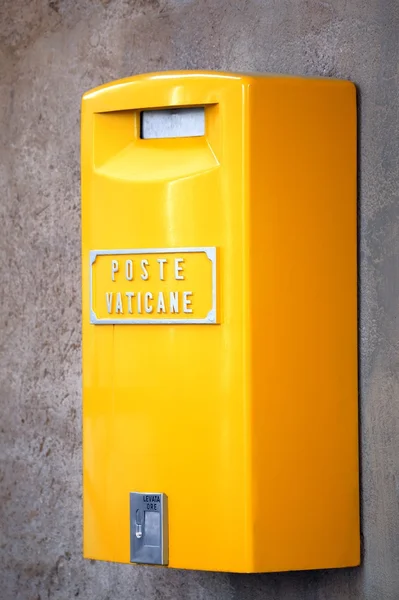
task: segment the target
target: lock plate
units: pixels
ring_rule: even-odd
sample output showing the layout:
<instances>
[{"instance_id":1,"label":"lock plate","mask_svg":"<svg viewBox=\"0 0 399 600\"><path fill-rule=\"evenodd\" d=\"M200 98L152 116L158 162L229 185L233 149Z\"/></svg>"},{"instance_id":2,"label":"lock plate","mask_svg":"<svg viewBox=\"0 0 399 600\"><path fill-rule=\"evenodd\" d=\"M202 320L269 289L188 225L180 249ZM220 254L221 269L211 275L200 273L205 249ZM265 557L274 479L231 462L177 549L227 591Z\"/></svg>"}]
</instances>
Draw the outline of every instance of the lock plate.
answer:
<instances>
[{"instance_id":1,"label":"lock plate","mask_svg":"<svg viewBox=\"0 0 399 600\"><path fill-rule=\"evenodd\" d=\"M167 496L163 493L148 493L130 492L130 562L146 564L168 565L168 539Z\"/></svg>"}]
</instances>

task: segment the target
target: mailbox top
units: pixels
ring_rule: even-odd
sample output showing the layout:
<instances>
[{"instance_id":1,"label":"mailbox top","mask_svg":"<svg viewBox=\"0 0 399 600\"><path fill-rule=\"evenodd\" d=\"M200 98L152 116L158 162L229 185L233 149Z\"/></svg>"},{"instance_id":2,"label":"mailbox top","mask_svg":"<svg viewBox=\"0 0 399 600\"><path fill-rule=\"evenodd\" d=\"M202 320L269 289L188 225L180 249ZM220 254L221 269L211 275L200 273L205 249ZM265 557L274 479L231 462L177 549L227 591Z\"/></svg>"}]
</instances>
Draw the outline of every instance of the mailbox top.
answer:
<instances>
[{"instance_id":1,"label":"mailbox top","mask_svg":"<svg viewBox=\"0 0 399 600\"><path fill-rule=\"evenodd\" d=\"M82 96L83 109L92 112L106 112L118 110L122 110L215 104L225 98L225 92L230 92L233 88L242 90L258 82L267 80L272 84L294 79L303 84L316 81L320 84L334 86L350 86L354 88L354 84L348 81L329 78L296 76L258 73L233 73L214 71L170 71L141 74L108 83L88 91Z\"/></svg>"}]
</instances>

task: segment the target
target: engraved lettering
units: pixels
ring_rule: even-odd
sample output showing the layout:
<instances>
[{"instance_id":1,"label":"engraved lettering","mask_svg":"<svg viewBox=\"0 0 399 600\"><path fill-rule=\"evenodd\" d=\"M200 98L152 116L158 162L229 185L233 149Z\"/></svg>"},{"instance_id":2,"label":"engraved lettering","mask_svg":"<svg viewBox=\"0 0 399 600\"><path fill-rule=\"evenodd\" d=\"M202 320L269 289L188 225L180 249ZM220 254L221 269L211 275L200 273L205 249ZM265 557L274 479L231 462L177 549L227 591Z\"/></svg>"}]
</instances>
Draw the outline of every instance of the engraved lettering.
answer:
<instances>
[{"instance_id":1,"label":"engraved lettering","mask_svg":"<svg viewBox=\"0 0 399 600\"><path fill-rule=\"evenodd\" d=\"M127 280L130 281L133 279L133 262L131 259L127 259L125 265L125 275Z\"/></svg>"},{"instance_id":2,"label":"engraved lettering","mask_svg":"<svg viewBox=\"0 0 399 600\"><path fill-rule=\"evenodd\" d=\"M159 264L159 270L160 280L164 281L164 264L167 263L167 259L163 258L159 259L157 259L157 260Z\"/></svg>"},{"instance_id":3,"label":"engraved lettering","mask_svg":"<svg viewBox=\"0 0 399 600\"><path fill-rule=\"evenodd\" d=\"M106 301L108 313L111 314L112 310L112 303L113 293L111 292L106 292Z\"/></svg>"},{"instance_id":4,"label":"engraved lettering","mask_svg":"<svg viewBox=\"0 0 399 600\"><path fill-rule=\"evenodd\" d=\"M153 311L153 307L149 304L149 301L153 299L153 294L150 292L146 292L145 295L144 306L145 304L145 311L146 313L150 313Z\"/></svg>"},{"instance_id":5,"label":"engraved lettering","mask_svg":"<svg viewBox=\"0 0 399 600\"><path fill-rule=\"evenodd\" d=\"M115 281L115 272L116 274L119 270L119 264L118 260L115 260L115 259L111 261L111 275L112 281Z\"/></svg>"},{"instance_id":6,"label":"engraved lettering","mask_svg":"<svg viewBox=\"0 0 399 600\"><path fill-rule=\"evenodd\" d=\"M179 263L184 263L184 259L182 258L176 258L175 261L175 279L178 280L184 280L184 275L180 275L179 273L183 271L183 267L179 265L181 264Z\"/></svg>"},{"instance_id":7,"label":"engraved lettering","mask_svg":"<svg viewBox=\"0 0 399 600\"><path fill-rule=\"evenodd\" d=\"M161 313L161 312L165 313L166 311L165 302L163 292L159 292L158 296L157 313Z\"/></svg>"},{"instance_id":8,"label":"engraved lettering","mask_svg":"<svg viewBox=\"0 0 399 600\"><path fill-rule=\"evenodd\" d=\"M137 295L137 311L140 315L142 312L141 296L141 292L138 292Z\"/></svg>"},{"instance_id":9,"label":"engraved lettering","mask_svg":"<svg viewBox=\"0 0 399 600\"><path fill-rule=\"evenodd\" d=\"M154 503L160 503L161 501L161 497L158 493L158 495L152 495L146 494L148 495L143 495L143 502L147 503L147 504L155 507L157 505Z\"/></svg>"},{"instance_id":10,"label":"engraved lettering","mask_svg":"<svg viewBox=\"0 0 399 600\"><path fill-rule=\"evenodd\" d=\"M142 260L141 261L142 274L141 276L142 280L147 280L149 279L149 275L148 271L146 267L149 265L149 261L146 259L144 259Z\"/></svg>"},{"instance_id":11,"label":"engraved lettering","mask_svg":"<svg viewBox=\"0 0 399 600\"><path fill-rule=\"evenodd\" d=\"M132 297L134 297L134 292L126 292L125 294L128 300L128 311L131 315L133 313L132 306Z\"/></svg>"},{"instance_id":12,"label":"engraved lettering","mask_svg":"<svg viewBox=\"0 0 399 600\"><path fill-rule=\"evenodd\" d=\"M190 307L192 303L191 299L189 297L193 295L193 291L184 291L183 294L183 312L186 313L191 313L194 311Z\"/></svg>"},{"instance_id":13,"label":"engraved lettering","mask_svg":"<svg viewBox=\"0 0 399 600\"><path fill-rule=\"evenodd\" d=\"M123 314L123 310L121 294L119 291L116 295L116 299L115 312L117 314Z\"/></svg>"},{"instance_id":14,"label":"engraved lettering","mask_svg":"<svg viewBox=\"0 0 399 600\"><path fill-rule=\"evenodd\" d=\"M170 313L177 313L179 312L178 303L178 292L170 292Z\"/></svg>"}]
</instances>

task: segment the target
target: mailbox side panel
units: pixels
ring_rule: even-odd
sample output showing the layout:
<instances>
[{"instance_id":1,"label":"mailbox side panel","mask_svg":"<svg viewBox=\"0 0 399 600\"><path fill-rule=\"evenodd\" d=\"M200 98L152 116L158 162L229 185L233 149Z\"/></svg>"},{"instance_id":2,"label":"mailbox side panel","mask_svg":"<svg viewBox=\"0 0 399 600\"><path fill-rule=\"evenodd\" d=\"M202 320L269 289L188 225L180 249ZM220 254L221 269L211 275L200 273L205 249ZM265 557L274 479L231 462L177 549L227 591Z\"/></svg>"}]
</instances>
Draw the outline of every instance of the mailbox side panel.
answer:
<instances>
[{"instance_id":1,"label":"mailbox side panel","mask_svg":"<svg viewBox=\"0 0 399 600\"><path fill-rule=\"evenodd\" d=\"M251 290L250 294L252 374L252 497L254 536L254 571L270 571L342 567L359 565L358 409L357 372L356 126L356 104L355 87L347 82L293 78L256 79L250 90L250 240Z\"/></svg>"}]
</instances>

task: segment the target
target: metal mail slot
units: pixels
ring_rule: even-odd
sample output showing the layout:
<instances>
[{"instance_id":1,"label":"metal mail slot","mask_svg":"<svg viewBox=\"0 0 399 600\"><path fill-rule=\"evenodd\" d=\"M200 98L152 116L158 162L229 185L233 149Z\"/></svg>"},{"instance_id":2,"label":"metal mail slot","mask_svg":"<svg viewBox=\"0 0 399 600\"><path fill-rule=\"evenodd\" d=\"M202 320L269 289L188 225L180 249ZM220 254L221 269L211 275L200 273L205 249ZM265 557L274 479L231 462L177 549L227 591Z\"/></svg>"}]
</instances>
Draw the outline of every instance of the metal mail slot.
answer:
<instances>
[{"instance_id":1,"label":"metal mail slot","mask_svg":"<svg viewBox=\"0 0 399 600\"><path fill-rule=\"evenodd\" d=\"M205 116L204 107L191 107L189 108L176 108L164 110L150 110L141 112L141 138L146 139L173 138L182 137L196 137L205 135Z\"/></svg>"}]
</instances>

